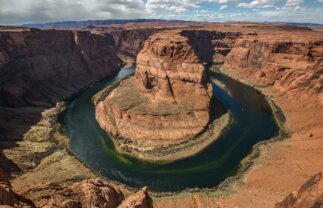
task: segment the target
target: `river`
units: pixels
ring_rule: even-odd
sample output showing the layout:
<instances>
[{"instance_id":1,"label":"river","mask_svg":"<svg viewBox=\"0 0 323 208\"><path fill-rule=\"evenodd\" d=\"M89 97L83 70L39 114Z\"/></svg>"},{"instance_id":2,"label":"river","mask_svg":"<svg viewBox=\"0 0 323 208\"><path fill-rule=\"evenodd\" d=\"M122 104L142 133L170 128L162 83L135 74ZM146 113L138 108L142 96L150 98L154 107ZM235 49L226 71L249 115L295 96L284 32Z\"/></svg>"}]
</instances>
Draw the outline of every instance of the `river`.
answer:
<instances>
[{"instance_id":1,"label":"river","mask_svg":"<svg viewBox=\"0 0 323 208\"><path fill-rule=\"evenodd\" d=\"M160 164L150 164L120 155L115 151L112 142L103 130L99 126L95 119L95 113L94 106L91 101L92 96L105 87L129 75L134 73L135 65L130 68L123 69L115 76L87 88L78 96L69 103L66 110L60 116L60 121L62 125L62 132L70 138L70 149L77 157L90 167L109 179L115 180L133 187L141 187L147 185L150 190L158 192L179 191L188 188L209 188L217 186L219 183L228 177L234 175L239 169L241 160L251 152L253 145L261 141L269 139L278 135L279 131L270 107L263 95L254 89L221 74L215 74L208 76L212 82L214 95L229 109L232 114L233 121L231 125L217 141L197 156L173 163L164 165Z\"/></svg>"}]
</instances>

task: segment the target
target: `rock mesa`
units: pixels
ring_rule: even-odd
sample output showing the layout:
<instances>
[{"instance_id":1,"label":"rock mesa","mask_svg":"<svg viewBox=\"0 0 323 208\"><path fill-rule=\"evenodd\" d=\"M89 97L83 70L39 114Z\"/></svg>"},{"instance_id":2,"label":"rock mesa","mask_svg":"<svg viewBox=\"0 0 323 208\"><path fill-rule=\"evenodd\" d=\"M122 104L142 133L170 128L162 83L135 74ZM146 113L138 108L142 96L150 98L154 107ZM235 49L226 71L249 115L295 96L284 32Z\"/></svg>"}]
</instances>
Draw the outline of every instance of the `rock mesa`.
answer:
<instances>
[{"instance_id":1,"label":"rock mesa","mask_svg":"<svg viewBox=\"0 0 323 208\"><path fill-rule=\"evenodd\" d=\"M167 152L172 155L170 148L185 143L194 138L206 129L210 120L210 109L212 105L212 88L207 78L205 68L194 49L189 43L188 37L182 36L179 31L169 31L158 33L150 37L145 43L144 47L137 57L137 65L135 76L122 81L118 85L115 89L111 89L107 95L102 97L96 108L96 118L102 128L115 138L114 142L119 149L141 158L145 158L149 152L154 152L161 155L156 160L163 160L161 157ZM166 160L178 159L178 157L184 157L179 155L171 159ZM182 150L187 147L181 147Z\"/></svg>"}]
</instances>

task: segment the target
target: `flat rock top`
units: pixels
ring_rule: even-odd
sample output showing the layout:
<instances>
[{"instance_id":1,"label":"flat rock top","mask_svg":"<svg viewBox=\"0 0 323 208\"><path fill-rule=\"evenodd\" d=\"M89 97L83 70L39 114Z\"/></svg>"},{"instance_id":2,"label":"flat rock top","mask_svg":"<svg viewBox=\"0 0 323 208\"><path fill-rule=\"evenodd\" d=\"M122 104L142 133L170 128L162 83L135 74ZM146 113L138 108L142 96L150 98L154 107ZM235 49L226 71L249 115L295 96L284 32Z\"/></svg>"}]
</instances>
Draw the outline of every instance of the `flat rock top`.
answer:
<instances>
[{"instance_id":1,"label":"flat rock top","mask_svg":"<svg viewBox=\"0 0 323 208\"><path fill-rule=\"evenodd\" d=\"M115 105L119 108L124 111L128 111L130 113L140 114L163 115L182 113L189 113L194 109L185 106L174 103L164 102L155 100L151 93L150 94L151 90L141 88L137 86L135 77L131 77L122 81L119 86L110 93L106 100L110 105Z\"/></svg>"}]
</instances>

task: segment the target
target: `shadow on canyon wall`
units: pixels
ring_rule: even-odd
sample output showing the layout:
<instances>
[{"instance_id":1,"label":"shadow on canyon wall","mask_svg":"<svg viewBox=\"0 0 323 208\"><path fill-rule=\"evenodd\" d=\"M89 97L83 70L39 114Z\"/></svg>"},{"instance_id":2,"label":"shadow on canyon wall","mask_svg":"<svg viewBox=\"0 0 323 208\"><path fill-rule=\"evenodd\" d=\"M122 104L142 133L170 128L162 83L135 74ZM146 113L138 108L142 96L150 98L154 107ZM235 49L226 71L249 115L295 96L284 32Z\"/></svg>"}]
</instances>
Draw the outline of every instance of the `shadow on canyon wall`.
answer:
<instances>
[{"instance_id":1,"label":"shadow on canyon wall","mask_svg":"<svg viewBox=\"0 0 323 208\"><path fill-rule=\"evenodd\" d=\"M0 151L0 169L4 170L6 173L15 174L19 174L22 170L21 168L4 154L4 151L11 149L17 149L16 154L11 154L11 158L16 158L19 153L23 154L23 148L19 148L18 142L22 140L24 134L29 130L31 126L35 125L41 118L41 113L45 108L34 108L30 107L22 108L5 108L1 107L0 110Z\"/></svg>"},{"instance_id":2,"label":"shadow on canyon wall","mask_svg":"<svg viewBox=\"0 0 323 208\"><path fill-rule=\"evenodd\" d=\"M57 102L68 98L92 83L113 75L118 72L122 65L122 61L116 54L113 37L108 34L93 34L88 31L64 31L48 30L44 31L32 29L21 31L0 31L0 147L1 151L0 156L0 168L11 175L17 174L24 169L29 168L35 165L35 157L40 159L43 156L39 153L33 153L34 148L39 148L28 141L24 141L24 136L32 126L39 122L41 118L41 113L46 109L55 106Z\"/></svg>"},{"instance_id":3,"label":"shadow on canyon wall","mask_svg":"<svg viewBox=\"0 0 323 208\"><path fill-rule=\"evenodd\" d=\"M44 31L36 29L17 31L0 31L0 169L13 176L26 169L31 168L35 161L42 158L44 153L34 153L29 141L24 141L24 135L36 124L42 119L41 114L47 109L55 106L57 102L68 99L90 84L116 74L124 62L118 54L129 51L128 55L134 58L143 46L145 40L153 33L160 30L153 29L141 30L121 30L99 33L93 33L88 31L48 30Z\"/></svg>"},{"instance_id":4,"label":"shadow on canyon wall","mask_svg":"<svg viewBox=\"0 0 323 208\"><path fill-rule=\"evenodd\" d=\"M224 57L230 52L236 40L241 34L237 32L221 32L217 31L199 30L182 30L181 34L189 39L189 42L202 62L206 63L210 63L216 60L218 55L222 56L220 62L224 62Z\"/></svg>"}]
</instances>

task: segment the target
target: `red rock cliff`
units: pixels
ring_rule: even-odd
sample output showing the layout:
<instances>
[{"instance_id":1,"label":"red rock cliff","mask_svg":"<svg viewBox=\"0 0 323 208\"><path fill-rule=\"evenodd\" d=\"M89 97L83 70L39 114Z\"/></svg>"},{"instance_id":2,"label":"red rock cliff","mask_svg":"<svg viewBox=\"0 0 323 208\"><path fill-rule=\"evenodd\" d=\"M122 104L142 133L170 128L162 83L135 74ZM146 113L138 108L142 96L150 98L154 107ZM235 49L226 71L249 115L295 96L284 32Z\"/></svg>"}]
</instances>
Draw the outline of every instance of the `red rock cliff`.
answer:
<instances>
[{"instance_id":1,"label":"red rock cliff","mask_svg":"<svg viewBox=\"0 0 323 208\"><path fill-rule=\"evenodd\" d=\"M207 80L205 69L192 47L188 42L188 38L181 36L175 32L164 32L149 38L146 42L143 50L138 54L137 61L136 77L140 84L147 89L152 89L156 99L164 100L193 108L197 110L208 110L211 96L212 96L212 89ZM191 102L193 98L195 102Z\"/></svg>"},{"instance_id":2,"label":"red rock cliff","mask_svg":"<svg viewBox=\"0 0 323 208\"><path fill-rule=\"evenodd\" d=\"M50 106L70 96L91 83L112 75L117 72L121 64L121 60L116 55L113 46L113 40L111 36L107 35L93 34L89 32L76 31L78 32L49 30L45 31L37 30L12 32L0 32L0 106L5 107L41 106L46 107Z\"/></svg>"},{"instance_id":3,"label":"red rock cliff","mask_svg":"<svg viewBox=\"0 0 323 208\"><path fill-rule=\"evenodd\" d=\"M280 35L272 36L266 35L256 36L245 36L240 38L226 58L225 67L229 67L237 72L246 71L253 77L254 81L260 85L274 85L283 91L296 89L296 88L305 90L311 93L317 93L321 92L323 84L323 79L322 75L323 69L323 40L319 37L308 37L304 35L295 39L287 34L288 35Z\"/></svg>"}]
</instances>

